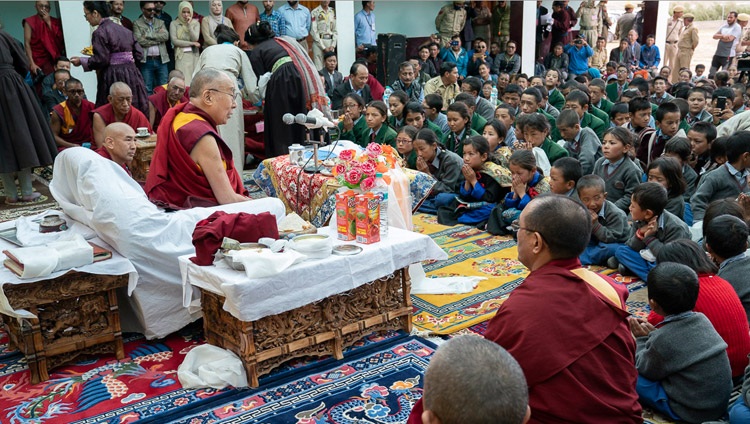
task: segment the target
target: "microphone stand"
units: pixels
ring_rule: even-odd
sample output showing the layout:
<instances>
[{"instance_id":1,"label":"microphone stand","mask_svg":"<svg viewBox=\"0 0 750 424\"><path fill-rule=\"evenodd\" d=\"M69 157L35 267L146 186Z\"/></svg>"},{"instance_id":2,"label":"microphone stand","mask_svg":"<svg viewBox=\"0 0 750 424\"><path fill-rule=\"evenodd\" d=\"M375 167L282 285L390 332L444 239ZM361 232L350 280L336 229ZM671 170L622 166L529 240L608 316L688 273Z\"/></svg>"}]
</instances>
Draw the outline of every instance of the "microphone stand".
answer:
<instances>
[{"instance_id":1,"label":"microphone stand","mask_svg":"<svg viewBox=\"0 0 750 424\"><path fill-rule=\"evenodd\" d=\"M310 134L311 130L308 129L307 134L307 143L313 145L313 163L312 167L306 166L305 169L306 172L315 173L319 173L323 167L318 164L318 152L319 146L323 146L325 143L324 139L324 135L327 130L326 128L321 127L320 136L320 140L310 140Z\"/></svg>"}]
</instances>

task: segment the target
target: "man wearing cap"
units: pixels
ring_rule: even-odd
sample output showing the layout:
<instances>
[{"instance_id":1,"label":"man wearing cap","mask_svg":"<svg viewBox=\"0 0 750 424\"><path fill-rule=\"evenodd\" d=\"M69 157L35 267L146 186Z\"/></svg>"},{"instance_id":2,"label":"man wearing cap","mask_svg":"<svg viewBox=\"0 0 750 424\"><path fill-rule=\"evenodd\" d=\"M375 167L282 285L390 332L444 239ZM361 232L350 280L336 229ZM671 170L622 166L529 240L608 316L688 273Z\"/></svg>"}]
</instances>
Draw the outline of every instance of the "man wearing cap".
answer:
<instances>
[{"instance_id":1,"label":"man wearing cap","mask_svg":"<svg viewBox=\"0 0 750 424\"><path fill-rule=\"evenodd\" d=\"M677 43L684 28L682 17L684 10L683 6L676 6L673 10L673 14L667 23L667 30L666 45L664 51L664 66L669 66L672 70L674 68L677 52Z\"/></svg>"},{"instance_id":2,"label":"man wearing cap","mask_svg":"<svg viewBox=\"0 0 750 424\"><path fill-rule=\"evenodd\" d=\"M576 13L576 15L580 23L580 28L579 35L583 36L590 46L595 46L598 35L598 18L599 20L598 12L599 10L596 6L594 0L583 0L581 3Z\"/></svg>"},{"instance_id":3,"label":"man wearing cap","mask_svg":"<svg viewBox=\"0 0 750 424\"><path fill-rule=\"evenodd\" d=\"M625 13L617 20L617 24L616 28L615 37L616 40L621 40L626 37L629 32L633 27L635 20L636 15L633 13L634 7L630 2L625 5Z\"/></svg>"},{"instance_id":4,"label":"man wearing cap","mask_svg":"<svg viewBox=\"0 0 750 424\"><path fill-rule=\"evenodd\" d=\"M674 67L673 65L671 79L673 83L679 82L679 75L680 69L685 68L690 69L693 54L699 42L699 36L697 28L693 25L694 15L690 13L686 13L683 17L684 26L677 44L678 51L676 57Z\"/></svg>"},{"instance_id":5,"label":"man wearing cap","mask_svg":"<svg viewBox=\"0 0 750 424\"><path fill-rule=\"evenodd\" d=\"M311 12L312 18L312 24L310 33L313 40L313 57L316 69L321 69L324 65L324 53L335 52L337 41L337 33L335 11L329 5L330 1L325 0Z\"/></svg>"},{"instance_id":6,"label":"man wearing cap","mask_svg":"<svg viewBox=\"0 0 750 424\"><path fill-rule=\"evenodd\" d=\"M741 12L738 16L737 20L739 24L742 29L742 35L740 41L736 46L736 54L735 59L733 64L736 65L738 60L742 54L746 51L748 45L750 45L750 26L748 26L748 21L750 21L750 15Z\"/></svg>"},{"instance_id":7,"label":"man wearing cap","mask_svg":"<svg viewBox=\"0 0 750 424\"><path fill-rule=\"evenodd\" d=\"M716 51L711 62L711 67L709 71L709 78L712 78L719 69L727 70L736 53L735 49L742 35L742 29L737 22L737 11L730 11L727 16L727 22L711 37L715 40L719 40Z\"/></svg>"}]
</instances>

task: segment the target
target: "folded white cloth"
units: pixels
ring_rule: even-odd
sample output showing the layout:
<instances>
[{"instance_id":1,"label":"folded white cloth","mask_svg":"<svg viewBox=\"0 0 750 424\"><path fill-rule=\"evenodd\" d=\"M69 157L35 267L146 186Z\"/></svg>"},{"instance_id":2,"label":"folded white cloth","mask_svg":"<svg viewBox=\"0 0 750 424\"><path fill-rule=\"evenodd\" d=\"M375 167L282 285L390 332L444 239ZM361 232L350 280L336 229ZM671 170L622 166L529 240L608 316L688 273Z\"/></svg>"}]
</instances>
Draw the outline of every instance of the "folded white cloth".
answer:
<instances>
[{"instance_id":1,"label":"folded white cloth","mask_svg":"<svg viewBox=\"0 0 750 424\"><path fill-rule=\"evenodd\" d=\"M463 294L472 292L478 286L478 282L487 278L475 276L471 277L457 277L427 278L421 264L417 263L410 266L409 271L412 285L411 290L411 294Z\"/></svg>"},{"instance_id":2,"label":"folded white cloth","mask_svg":"<svg viewBox=\"0 0 750 424\"><path fill-rule=\"evenodd\" d=\"M57 241L72 240L76 234L80 234L84 239L91 239L97 236L94 230L74 220L59 210L48 210L37 215L19 218L16 221L16 237L23 246L35 246L44 245L51 242ZM39 224L43 218L50 215L58 215L66 221L67 230L59 232L39 233Z\"/></svg>"},{"instance_id":3,"label":"folded white cloth","mask_svg":"<svg viewBox=\"0 0 750 424\"><path fill-rule=\"evenodd\" d=\"M276 275L293 265L307 259L307 256L293 250L288 249L283 253L275 253L268 249L264 249L256 250L251 249L247 250L231 251L232 260L243 264L246 275L250 278L261 278ZM221 266L218 262L214 264Z\"/></svg>"},{"instance_id":4,"label":"folded white cloth","mask_svg":"<svg viewBox=\"0 0 750 424\"><path fill-rule=\"evenodd\" d=\"M221 389L230 385L234 387L248 387L246 373L239 357L233 352L209 344L205 344L196 347L189 351L182 363L178 368L178 377L183 388L189 389L210 387L216 389Z\"/></svg>"},{"instance_id":5,"label":"folded white cloth","mask_svg":"<svg viewBox=\"0 0 750 424\"><path fill-rule=\"evenodd\" d=\"M19 263L23 265L23 272L20 278L24 279L49 276L53 272L86 265L93 263L93 248L81 235L77 234L70 241L64 241L52 242L44 246L27 247L8 249L8 251Z\"/></svg>"}]
</instances>

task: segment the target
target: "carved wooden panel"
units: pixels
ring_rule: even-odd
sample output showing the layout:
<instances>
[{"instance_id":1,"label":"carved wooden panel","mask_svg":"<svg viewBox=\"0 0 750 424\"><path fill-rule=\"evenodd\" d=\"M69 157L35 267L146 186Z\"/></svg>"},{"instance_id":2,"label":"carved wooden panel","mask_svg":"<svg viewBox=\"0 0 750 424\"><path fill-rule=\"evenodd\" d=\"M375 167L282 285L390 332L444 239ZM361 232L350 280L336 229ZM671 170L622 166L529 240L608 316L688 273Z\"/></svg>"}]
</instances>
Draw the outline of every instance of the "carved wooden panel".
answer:
<instances>
[{"instance_id":1,"label":"carved wooden panel","mask_svg":"<svg viewBox=\"0 0 750 424\"><path fill-rule=\"evenodd\" d=\"M243 360L251 387L258 387L258 377L266 374L279 365L293 358L311 355L332 355L338 359L343 358L343 349L373 331L393 329L411 330L412 307L409 294L410 284L408 269L404 268L390 275L356 288L298 308L251 322L241 321L223 310L224 297L201 289L204 320L204 332L208 343L228 349L236 353Z\"/></svg>"}]
</instances>

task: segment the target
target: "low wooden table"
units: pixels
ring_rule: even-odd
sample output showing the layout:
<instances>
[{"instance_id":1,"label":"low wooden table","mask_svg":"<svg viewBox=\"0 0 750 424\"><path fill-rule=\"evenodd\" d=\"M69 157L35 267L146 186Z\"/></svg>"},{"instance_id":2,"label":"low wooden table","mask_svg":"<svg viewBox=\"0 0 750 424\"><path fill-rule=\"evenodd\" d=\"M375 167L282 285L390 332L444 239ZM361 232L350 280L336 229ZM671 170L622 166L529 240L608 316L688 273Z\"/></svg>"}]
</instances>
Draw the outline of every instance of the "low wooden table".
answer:
<instances>
[{"instance_id":1,"label":"low wooden table","mask_svg":"<svg viewBox=\"0 0 750 424\"><path fill-rule=\"evenodd\" d=\"M118 360L124 357L116 288L128 286L128 275L109 276L72 271L57 278L25 284L8 284L3 286L3 291L13 309L26 309L38 318L17 318L0 314L0 319L8 331L11 347L20 350L26 357L31 374L31 383L35 384L49 379L49 370L83 355L90 354L112 353Z\"/></svg>"},{"instance_id":2,"label":"low wooden table","mask_svg":"<svg viewBox=\"0 0 750 424\"><path fill-rule=\"evenodd\" d=\"M156 134L152 134L150 137L136 140L136 152L130 166L131 172L134 179L139 182L145 182L150 168L150 163L152 159L157 140Z\"/></svg>"},{"instance_id":3,"label":"low wooden table","mask_svg":"<svg viewBox=\"0 0 750 424\"><path fill-rule=\"evenodd\" d=\"M225 297L200 288L204 322L204 333L208 343L230 350L241 358L251 387L259 387L259 377L267 374L276 367L293 358L310 355L315 356L332 355L337 359L343 359L343 350L368 334L378 330L401 329L410 333L412 326L412 305L410 295L411 284L407 268L403 268L390 275L353 289L298 308L250 322L242 321L223 309Z\"/></svg>"}]
</instances>

